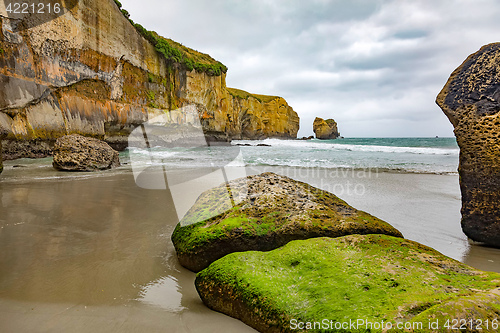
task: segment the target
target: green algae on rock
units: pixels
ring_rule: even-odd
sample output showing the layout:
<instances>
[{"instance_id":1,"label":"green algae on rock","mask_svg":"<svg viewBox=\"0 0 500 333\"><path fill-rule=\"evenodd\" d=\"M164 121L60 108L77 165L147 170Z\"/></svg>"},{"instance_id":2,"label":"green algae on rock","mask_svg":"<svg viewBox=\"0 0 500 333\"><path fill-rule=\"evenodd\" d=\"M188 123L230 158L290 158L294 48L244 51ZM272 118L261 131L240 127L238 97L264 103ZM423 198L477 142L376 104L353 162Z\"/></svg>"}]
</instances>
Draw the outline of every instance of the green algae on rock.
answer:
<instances>
[{"instance_id":1,"label":"green algae on rock","mask_svg":"<svg viewBox=\"0 0 500 333\"><path fill-rule=\"evenodd\" d=\"M294 324L320 322L320 329L306 331L343 331L326 329L324 319L329 323L343 323L361 319L367 323L384 322L397 328L397 323L413 323L414 331L428 332L429 321L440 320L440 327L443 331L447 319L491 321L500 316L500 274L479 271L447 257L432 249L415 242L384 235L351 235L337 238L320 238L293 241L281 248L267 252L252 251L227 255L197 274L195 285L204 303L210 308L241 320L261 332L290 332L299 331ZM348 332L367 331L365 326L361 326ZM490 326L489 330L483 325L483 332L497 331Z\"/></svg>"},{"instance_id":2,"label":"green algae on rock","mask_svg":"<svg viewBox=\"0 0 500 333\"><path fill-rule=\"evenodd\" d=\"M226 66L208 55L191 49L130 22L127 13L118 2L111 0L76 1L75 7L63 15L42 25L16 32L12 29L17 23L6 17L0 17L0 93L0 127L7 130L3 148L6 159L43 157L51 155L54 142L62 136L75 133L104 140L115 149L122 150L128 146L128 137L135 128L160 114L167 114L179 124L188 124L182 108L194 106L200 111L198 116L209 141L227 141L233 139L257 139L270 137L295 138L299 127L299 116L283 98L256 95L250 99L235 98L226 87ZM28 24L37 22L34 15L23 20Z\"/></svg>"},{"instance_id":3,"label":"green algae on rock","mask_svg":"<svg viewBox=\"0 0 500 333\"><path fill-rule=\"evenodd\" d=\"M183 266L195 272L204 269L214 261L232 252L256 250L267 251L275 249L293 240L317 237L338 237L353 234L385 234L403 238L401 233L387 223L367 213L353 208L333 194L299 181L272 173L264 173L234 180L203 193L177 226L172 235L172 240L180 262ZM234 203L223 198L230 188Z\"/></svg>"}]
</instances>

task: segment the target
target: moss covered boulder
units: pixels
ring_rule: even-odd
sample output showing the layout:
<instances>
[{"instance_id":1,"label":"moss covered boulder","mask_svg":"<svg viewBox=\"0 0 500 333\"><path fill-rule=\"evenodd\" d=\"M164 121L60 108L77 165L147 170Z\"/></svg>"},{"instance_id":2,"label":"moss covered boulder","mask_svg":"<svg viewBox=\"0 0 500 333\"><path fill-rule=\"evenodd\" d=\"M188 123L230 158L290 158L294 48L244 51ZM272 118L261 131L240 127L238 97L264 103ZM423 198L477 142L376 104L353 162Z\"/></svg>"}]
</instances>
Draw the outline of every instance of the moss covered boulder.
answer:
<instances>
[{"instance_id":1,"label":"moss covered boulder","mask_svg":"<svg viewBox=\"0 0 500 333\"><path fill-rule=\"evenodd\" d=\"M281 248L268 252L255 252L233 253L211 264L208 268L197 274L196 287L204 303L212 309L241 320L261 332L297 332L304 328L308 331L338 331L347 332L382 331L382 327L398 331L408 327L410 331L446 331L446 322L453 326L452 320L464 320L475 329L482 321L482 332L497 332L500 325L500 274L479 271L447 257L432 249L412 241L383 235L351 235L338 238L320 238L294 241Z\"/></svg>"},{"instance_id":2,"label":"moss covered boulder","mask_svg":"<svg viewBox=\"0 0 500 333\"><path fill-rule=\"evenodd\" d=\"M172 238L180 263L185 267L196 272L205 268L214 261L230 253L251 250L267 251L275 249L293 240L327 236L336 237L354 234L385 234L403 238L401 233L387 223L365 212L357 210L332 194L299 181L272 173L264 173L259 175L241 178L219 186L203 193L174 230ZM232 200L224 199L230 189ZM221 213L212 218L214 211Z\"/></svg>"}]
</instances>

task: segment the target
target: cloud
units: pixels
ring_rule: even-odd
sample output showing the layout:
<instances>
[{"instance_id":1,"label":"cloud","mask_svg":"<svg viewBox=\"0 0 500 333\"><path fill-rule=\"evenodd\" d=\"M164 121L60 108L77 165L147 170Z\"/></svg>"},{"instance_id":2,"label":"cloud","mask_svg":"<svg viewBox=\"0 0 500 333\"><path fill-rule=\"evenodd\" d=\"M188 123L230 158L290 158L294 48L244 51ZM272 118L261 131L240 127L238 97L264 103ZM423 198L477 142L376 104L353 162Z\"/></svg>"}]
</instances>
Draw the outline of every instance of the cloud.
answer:
<instances>
[{"instance_id":1,"label":"cloud","mask_svg":"<svg viewBox=\"0 0 500 333\"><path fill-rule=\"evenodd\" d=\"M121 0L134 19L150 29L200 51L208 53L228 66L227 85L257 93L283 96L301 116L301 135L312 134L312 121L316 116L335 118L344 136L453 136L452 127L434 101L450 74L470 54L476 51L483 45L497 40L500 29L500 4L495 0L315 0L311 1L291 0L216 0L212 1L196 0L177 1L169 0Z\"/></svg>"}]
</instances>

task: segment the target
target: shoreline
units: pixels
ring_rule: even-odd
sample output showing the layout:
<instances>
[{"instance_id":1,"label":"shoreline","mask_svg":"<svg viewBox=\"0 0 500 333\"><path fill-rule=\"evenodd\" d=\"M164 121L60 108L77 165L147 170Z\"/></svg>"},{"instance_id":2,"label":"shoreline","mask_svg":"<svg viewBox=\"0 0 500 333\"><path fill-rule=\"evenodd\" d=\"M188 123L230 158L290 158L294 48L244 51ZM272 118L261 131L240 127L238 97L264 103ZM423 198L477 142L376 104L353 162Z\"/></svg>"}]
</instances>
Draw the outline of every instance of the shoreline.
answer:
<instances>
[{"instance_id":1,"label":"shoreline","mask_svg":"<svg viewBox=\"0 0 500 333\"><path fill-rule=\"evenodd\" d=\"M96 177L106 177L115 175L119 173L132 173L131 164L129 156L120 154L121 167L110 170L87 172L80 172L60 171L53 169L52 162L52 157L47 157L34 159L30 158L21 158L13 160L3 160L4 171L11 171L14 169L40 170L40 174L45 171L52 174L54 179L58 178L63 179L67 178ZM335 167L309 166L297 166L277 165L261 164L257 165L253 164L247 164L241 167L252 169L268 169L287 168L303 170L309 170L314 169L316 173L337 173L341 174L361 172L387 173L390 174L414 174L431 175L458 176L458 171L452 172L427 171L423 170L419 171L400 168L400 169L380 167L362 167L358 166L354 167L341 166ZM167 166L173 170L180 169L199 169L199 167L179 166L175 167ZM49 177L35 179L40 181ZM4 182L6 178L4 173L2 173ZM6 179L9 181L13 179ZM27 180L31 179L26 177Z\"/></svg>"},{"instance_id":2,"label":"shoreline","mask_svg":"<svg viewBox=\"0 0 500 333\"><path fill-rule=\"evenodd\" d=\"M460 261L466 261L466 253L473 252L469 248L489 248L478 244L469 244L467 237L462 232L460 226L461 195L458 182L458 174L450 173L437 173L405 172L376 168L320 168L272 166L247 166L243 168L249 176L268 171L275 172L326 190L335 194L355 207L385 220L401 230L406 237L432 247L446 255ZM26 160L21 162L30 162L17 168L19 161L6 161L0 184L84 180L96 178L110 178L122 175L133 177L130 161L121 156L123 164L118 169L96 172L61 172L52 168L51 158L44 158L40 166L40 160ZM432 239L435 235L426 235L424 231L425 227L432 228L432 221L418 214L418 210L430 214L422 202L424 195L431 195L434 202L426 201L432 207L446 207L447 214L438 214L439 208L433 208L434 218L443 219L445 224L436 222L436 230L440 230L440 237L444 236L446 240L437 241ZM392 202L400 201L402 194L406 201L408 198L421 203L416 212L412 207L415 203L399 206L393 210L388 209ZM173 172L199 169L198 168L177 168L169 169ZM402 221L409 218L414 222L407 228ZM472 262L483 262L481 269L485 269L484 260L472 260ZM190 201L194 202L198 195L191 195ZM495 264L493 269L500 272L500 266ZM192 205L188 202L184 209L187 210ZM495 249L487 252L495 256ZM416 187L413 191L406 184ZM442 179L437 184L433 179ZM384 203L376 203L382 198Z\"/></svg>"},{"instance_id":3,"label":"shoreline","mask_svg":"<svg viewBox=\"0 0 500 333\"><path fill-rule=\"evenodd\" d=\"M177 217L168 191L145 190L136 186L131 172L117 174L103 173L105 177L93 177L73 179L47 179L43 181L28 181L0 182L0 203L3 213L0 219L0 331L18 331L41 332L50 331L95 332L132 331L138 330L182 332L219 332L221 327L233 332L256 332L237 320L210 310L202 304L194 287L195 274L179 265L170 237L177 222Z\"/></svg>"},{"instance_id":4,"label":"shoreline","mask_svg":"<svg viewBox=\"0 0 500 333\"><path fill-rule=\"evenodd\" d=\"M8 161L0 182L0 204L5 212L1 218L0 239L0 329L7 331L32 331L57 330L88 331L89 326L99 331L113 331L132 330L145 327L152 331L197 332L218 332L222 330L240 332L255 332L252 328L234 319L208 309L201 302L194 287L195 274L181 267L177 260L170 236L179 218L170 191L141 189L135 184L130 164L111 171L83 174L52 172L49 158L41 166L14 168L15 161ZM363 210L386 221L401 231L405 237L432 247L446 255L480 269L500 272L500 250L469 244L460 227L460 193L457 175L448 175L354 171L324 174L325 170L307 168L269 167L245 167L248 175L272 171L332 192L357 209ZM184 193L191 200L196 200L196 194Z\"/></svg>"}]
</instances>

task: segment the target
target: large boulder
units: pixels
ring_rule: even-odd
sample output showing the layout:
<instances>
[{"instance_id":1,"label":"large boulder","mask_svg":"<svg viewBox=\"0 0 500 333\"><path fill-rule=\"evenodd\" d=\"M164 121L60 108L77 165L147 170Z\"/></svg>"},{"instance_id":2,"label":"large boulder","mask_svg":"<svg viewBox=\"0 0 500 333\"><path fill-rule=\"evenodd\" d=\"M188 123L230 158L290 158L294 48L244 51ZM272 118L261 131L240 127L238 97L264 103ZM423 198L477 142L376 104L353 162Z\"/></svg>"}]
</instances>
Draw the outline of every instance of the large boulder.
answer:
<instances>
[{"instance_id":1,"label":"large boulder","mask_svg":"<svg viewBox=\"0 0 500 333\"><path fill-rule=\"evenodd\" d=\"M120 166L119 153L113 149L106 143L97 139L85 137L77 134L60 137L56 142L53 149L53 164L54 168L64 171L91 171L104 170Z\"/></svg>"},{"instance_id":2,"label":"large boulder","mask_svg":"<svg viewBox=\"0 0 500 333\"><path fill-rule=\"evenodd\" d=\"M216 260L232 252L255 250L268 251L280 247L293 240L325 236L330 237L338 237L351 234L386 234L402 238L401 233L387 223L367 213L353 208L333 194L314 187L305 183L272 173L264 173L259 175L242 178L221 185L203 193L177 226L172 235L172 239L180 263L185 267L196 272L202 270ZM230 190L233 200L228 200L224 197ZM220 212L218 216L212 217L214 211Z\"/></svg>"},{"instance_id":3,"label":"large boulder","mask_svg":"<svg viewBox=\"0 0 500 333\"><path fill-rule=\"evenodd\" d=\"M323 120L322 118L316 117L313 123L313 130L315 134L317 139L336 139L340 135L337 128L337 123L332 119Z\"/></svg>"},{"instance_id":4,"label":"large boulder","mask_svg":"<svg viewBox=\"0 0 500 333\"><path fill-rule=\"evenodd\" d=\"M458 322L457 327L466 322L471 331L498 332L500 307L500 274L479 271L447 257L432 249L412 241L381 235L353 235L339 238L320 238L294 241L281 248L268 252L253 252L233 253L211 264L208 268L197 274L195 285L202 300L209 308L241 320L261 332L363 332L402 331L434 332L448 331L445 327L447 321L450 328Z\"/></svg>"},{"instance_id":5,"label":"large boulder","mask_svg":"<svg viewBox=\"0 0 500 333\"><path fill-rule=\"evenodd\" d=\"M495 247L500 247L500 102L500 42L484 46L477 52L469 56L451 75L446 84L438 96L436 101L454 126L454 130L460 150L460 161L459 165L460 183L462 195L462 228L465 234L472 240L482 242Z\"/></svg>"}]
</instances>

